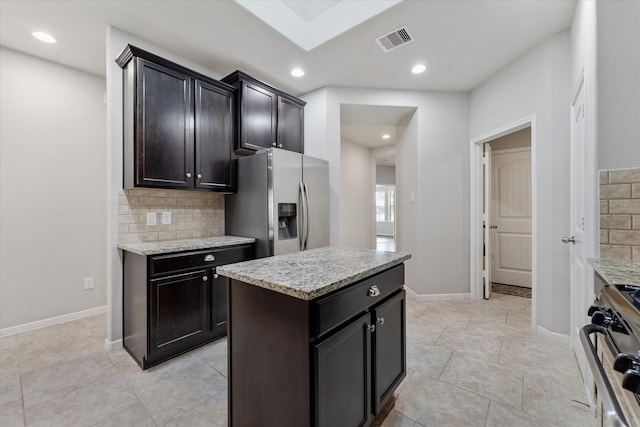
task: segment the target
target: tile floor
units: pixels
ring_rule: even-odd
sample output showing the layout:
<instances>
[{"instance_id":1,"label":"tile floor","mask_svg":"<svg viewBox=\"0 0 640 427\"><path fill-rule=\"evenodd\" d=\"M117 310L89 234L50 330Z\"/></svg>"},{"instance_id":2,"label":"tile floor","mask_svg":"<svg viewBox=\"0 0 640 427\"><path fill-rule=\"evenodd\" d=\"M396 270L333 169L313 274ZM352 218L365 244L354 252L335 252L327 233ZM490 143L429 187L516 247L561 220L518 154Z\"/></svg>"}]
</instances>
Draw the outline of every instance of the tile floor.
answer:
<instances>
[{"instance_id":1,"label":"tile floor","mask_svg":"<svg viewBox=\"0 0 640 427\"><path fill-rule=\"evenodd\" d=\"M407 302L407 377L397 392L395 405L382 425L386 427L455 426L595 426L596 422L584 404L580 375L572 351L566 343L530 331L530 299L494 294L490 301L468 301ZM0 339L0 426L225 426L227 413L227 383L226 340L221 340L143 372L123 350L107 352L102 349L106 318L101 315Z\"/></svg>"}]
</instances>

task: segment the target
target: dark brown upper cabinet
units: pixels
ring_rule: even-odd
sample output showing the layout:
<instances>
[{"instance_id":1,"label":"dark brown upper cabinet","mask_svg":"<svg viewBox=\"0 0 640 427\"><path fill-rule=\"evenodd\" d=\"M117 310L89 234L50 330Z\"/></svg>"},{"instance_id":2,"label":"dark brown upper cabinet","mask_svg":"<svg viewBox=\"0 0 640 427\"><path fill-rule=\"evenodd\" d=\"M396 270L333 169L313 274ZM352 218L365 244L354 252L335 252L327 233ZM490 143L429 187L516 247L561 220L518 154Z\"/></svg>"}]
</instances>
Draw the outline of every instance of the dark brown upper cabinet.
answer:
<instances>
[{"instance_id":1,"label":"dark brown upper cabinet","mask_svg":"<svg viewBox=\"0 0 640 427\"><path fill-rule=\"evenodd\" d=\"M131 45L127 45L115 61L124 69L124 154L124 188L143 187L199 189L227 192L234 191L235 179L232 159L235 142L235 89L231 86L208 77Z\"/></svg>"},{"instance_id":2,"label":"dark brown upper cabinet","mask_svg":"<svg viewBox=\"0 0 640 427\"><path fill-rule=\"evenodd\" d=\"M236 71L221 80L230 84L236 88L237 110L237 125L236 152L244 154L251 154L256 151L265 148L275 147L302 153L304 152L304 108L306 102L283 92L240 71Z\"/></svg>"}]
</instances>

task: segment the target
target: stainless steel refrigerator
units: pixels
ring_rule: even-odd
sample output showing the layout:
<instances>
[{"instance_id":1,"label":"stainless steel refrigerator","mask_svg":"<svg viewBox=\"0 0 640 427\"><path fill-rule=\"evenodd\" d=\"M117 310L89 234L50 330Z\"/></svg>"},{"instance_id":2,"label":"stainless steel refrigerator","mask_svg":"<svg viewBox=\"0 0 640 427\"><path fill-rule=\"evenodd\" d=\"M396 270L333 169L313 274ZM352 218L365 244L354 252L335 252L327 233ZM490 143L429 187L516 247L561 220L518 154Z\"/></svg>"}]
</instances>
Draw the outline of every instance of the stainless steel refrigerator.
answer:
<instances>
[{"instance_id":1,"label":"stainless steel refrigerator","mask_svg":"<svg viewBox=\"0 0 640 427\"><path fill-rule=\"evenodd\" d=\"M237 159L237 190L236 194L225 196L225 228L227 234L256 238L256 254L258 258L329 246L329 175L328 162L302 154L270 147L253 155Z\"/></svg>"}]
</instances>

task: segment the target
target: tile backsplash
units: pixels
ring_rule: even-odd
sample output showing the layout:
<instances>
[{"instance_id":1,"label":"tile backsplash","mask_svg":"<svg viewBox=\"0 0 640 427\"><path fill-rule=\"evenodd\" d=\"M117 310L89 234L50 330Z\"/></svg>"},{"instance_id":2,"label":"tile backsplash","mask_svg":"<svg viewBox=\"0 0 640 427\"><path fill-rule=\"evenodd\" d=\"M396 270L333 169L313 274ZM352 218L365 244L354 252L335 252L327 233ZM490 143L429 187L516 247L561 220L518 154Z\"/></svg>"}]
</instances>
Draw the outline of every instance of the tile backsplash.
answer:
<instances>
[{"instance_id":1,"label":"tile backsplash","mask_svg":"<svg viewBox=\"0 0 640 427\"><path fill-rule=\"evenodd\" d=\"M218 236L224 234L223 218L224 220L223 200L224 196L217 193L181 190L141 189L135 188L118 191L118 242L123 243L128 243ZM171 212L171 224L162 224L162 212ZM147 225L147 213L154 213L156 217L156 225Z\"/></svg>"},{"instance_id":2,"label":"tile backsplash","mask_svg":"<svg viewBox=\"0 0 640 427\"><path fill-rule=\"evenodd\" d=\"M633 260L640 260L640 168L632 169L602 170L599 175L600 221L600 257Z\"/></svg>"}]
</instances>

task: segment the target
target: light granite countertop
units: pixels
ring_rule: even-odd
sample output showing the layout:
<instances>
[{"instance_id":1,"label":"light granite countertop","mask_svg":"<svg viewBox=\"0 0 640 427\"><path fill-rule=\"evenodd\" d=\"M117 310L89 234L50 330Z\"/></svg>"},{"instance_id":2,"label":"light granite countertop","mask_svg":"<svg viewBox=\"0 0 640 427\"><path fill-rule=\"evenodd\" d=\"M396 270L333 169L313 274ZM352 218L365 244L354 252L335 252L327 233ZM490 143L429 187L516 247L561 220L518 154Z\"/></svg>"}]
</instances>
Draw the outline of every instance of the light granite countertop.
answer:
<instances>
[{"instance_id":1,"label":"light granite countertop","mask_svg":"<svg viewBox=\"0 0 640 427\"><path fill-rule=\"evenodd\" d=\"M399 264L411 258L410 254L402 253L340 247L327 247L221 266L215 270L218 274L247 283L304 300L311 300Z\"/></svg>"},{"instance_id":2,"label":"light granite countertop","mask_svg":"<svg viewBox=\"0 0 640 427\"><path fill-rule=\"evenodd\" d=\"M256 240L252 238L233 236L215 236L217 237L196 238L192 239L172 240L148 242L134 243L118 243L117 248L141 255L153 255L191 250L205 249L242 244L252 243Z\"/></svg>"},{"instance_id":3,"label":"light granite countertop","mask_svg":"<svg viewBox=\"0 0 640 427\"><path fill-rule=\"evenodd\" d=\"M594 269L609 285L622 284L635 285L640 286L640 261L635 261L615 259L595 258L590 258L589 261L594 268Z\"/></svg>"}]
</instances>

